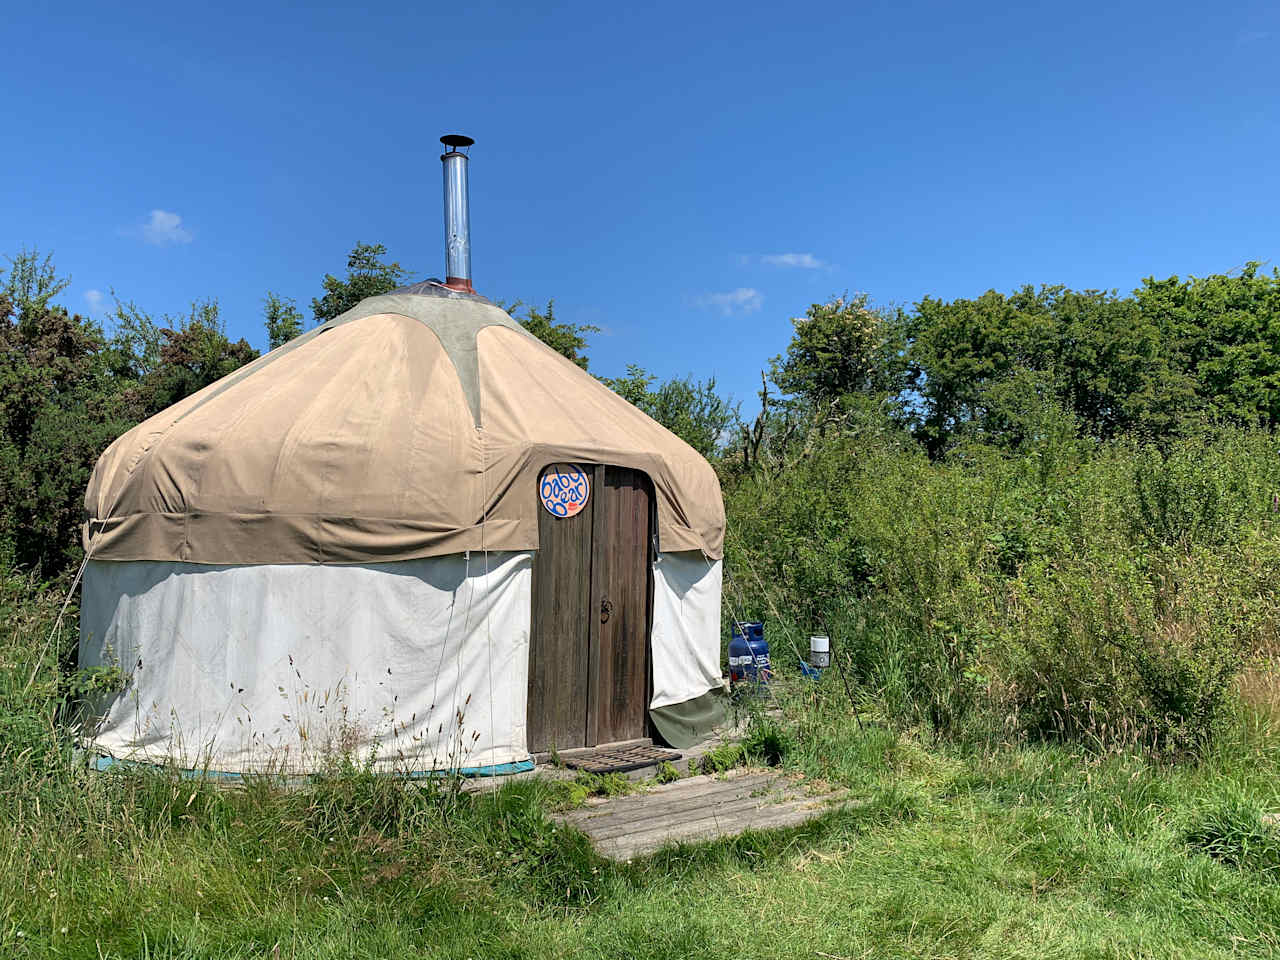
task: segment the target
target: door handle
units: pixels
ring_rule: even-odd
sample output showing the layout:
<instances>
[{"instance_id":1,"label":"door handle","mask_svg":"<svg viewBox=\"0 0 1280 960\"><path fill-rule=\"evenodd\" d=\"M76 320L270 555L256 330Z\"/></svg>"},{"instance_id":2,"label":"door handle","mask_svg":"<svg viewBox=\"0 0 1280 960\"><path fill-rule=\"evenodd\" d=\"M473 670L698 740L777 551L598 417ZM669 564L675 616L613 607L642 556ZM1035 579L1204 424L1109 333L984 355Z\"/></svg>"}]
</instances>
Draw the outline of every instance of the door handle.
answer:
<instances>
[{"instance_id":1,"label":"door handle","mask_svg":"<svg viewBox=\"0 0 1280 960\"><path fill-rule=\"evenodd\" d=\"M613 603L606 597L601 599L600 614L600 621L602 624L607 623L613 611Z\"/></svg>"}]
</instances>

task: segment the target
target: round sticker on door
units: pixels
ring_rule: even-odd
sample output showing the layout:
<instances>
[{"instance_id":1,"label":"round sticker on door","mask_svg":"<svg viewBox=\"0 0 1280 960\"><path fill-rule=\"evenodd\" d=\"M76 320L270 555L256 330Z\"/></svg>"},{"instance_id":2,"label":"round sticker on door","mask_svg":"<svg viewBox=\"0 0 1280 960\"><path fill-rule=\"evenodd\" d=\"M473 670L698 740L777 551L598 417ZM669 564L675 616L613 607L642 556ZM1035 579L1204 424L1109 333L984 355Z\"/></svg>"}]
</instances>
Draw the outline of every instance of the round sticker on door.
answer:
<instances>
[{"instance_id":1,"label":"round sticker on door","mask_svg":"<svg viewBox=\"0 0 1280 960\"><path fill-rule=\"evenodd\" d=\"M587 473L575 464L554 464L543 472L539 487L539 493L542 504L552 515L562 518L571 517L579 513L587 503L590 493L590 485Z\"/></svg>"}]
</instances>

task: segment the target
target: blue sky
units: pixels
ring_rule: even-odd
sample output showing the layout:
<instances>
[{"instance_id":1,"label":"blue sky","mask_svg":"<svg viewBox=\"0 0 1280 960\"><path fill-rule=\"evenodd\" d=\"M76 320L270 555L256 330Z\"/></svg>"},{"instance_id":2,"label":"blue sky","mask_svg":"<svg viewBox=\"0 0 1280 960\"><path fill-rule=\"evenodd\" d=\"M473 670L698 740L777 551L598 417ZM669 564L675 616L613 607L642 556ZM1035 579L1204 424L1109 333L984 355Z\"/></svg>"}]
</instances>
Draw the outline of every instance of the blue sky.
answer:
<instances>
[{"instance_id":1,"label":"blue sky","mask_svg":"<svg viewBox=\"0 0 1280 960\"><path fill-rule=\"evenodd\" d=\"M355 241L380 242L418 278L443 273L439 134L462 131L478 140L472 152L473 273L478 290L496 299L555 300L560 319L603 327L590 346L592 371L615 376L633 361L662 376L709 375L752 407L761 367L788 342L791 317L835 292L866 291L878 302L910 304L926 294L948 298L1040 282L1129 290L1144 276L1217 272L1280 254L1280 8L1268 3L971 4L902 2L869 4L481 4L289 5L68 4L6 12L4 27L5 150L0 151L0 253L36 244L73 277L67 305L102 316L110 290L158 315L216 296L231 334L264 346L260 301L268 289L296 298L306 313L324 272L340 272Z\"/></svg>"}]
</instances>

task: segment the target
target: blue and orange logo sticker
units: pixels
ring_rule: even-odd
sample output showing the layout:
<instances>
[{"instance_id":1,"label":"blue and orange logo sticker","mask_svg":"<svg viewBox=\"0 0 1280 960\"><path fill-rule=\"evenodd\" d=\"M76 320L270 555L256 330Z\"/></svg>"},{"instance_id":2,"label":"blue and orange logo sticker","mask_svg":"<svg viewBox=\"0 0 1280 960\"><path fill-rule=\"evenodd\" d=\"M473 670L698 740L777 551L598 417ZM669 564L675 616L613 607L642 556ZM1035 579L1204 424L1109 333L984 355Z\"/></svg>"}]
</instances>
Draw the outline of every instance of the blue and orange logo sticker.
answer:
<instances>
[{"instance_id":1,"label":"blue and orange logo sticker","mask_svg":"<svg viewBox=\"0 0 1280 960\"><path fill-rule=\"evenodd\" d=\"M590 495L590 483L587 473L577 465L560 463L548 467L542 475L539 486L539 496L544 507L553 515L559 518L567 518L577 515L585 507Z\"/></svg>"}]
</instances>

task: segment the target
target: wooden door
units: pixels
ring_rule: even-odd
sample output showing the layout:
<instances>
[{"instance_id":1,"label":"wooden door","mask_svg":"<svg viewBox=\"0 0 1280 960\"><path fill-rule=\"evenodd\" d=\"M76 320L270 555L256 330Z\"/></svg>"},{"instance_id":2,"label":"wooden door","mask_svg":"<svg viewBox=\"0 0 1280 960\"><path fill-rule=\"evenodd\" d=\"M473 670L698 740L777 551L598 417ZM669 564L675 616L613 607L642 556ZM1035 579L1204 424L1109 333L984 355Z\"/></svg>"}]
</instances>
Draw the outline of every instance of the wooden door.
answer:
<instances>
[{"instance_id":1,"label":"wooden door","mask_svg":"<svg viewBox=\"0 0 1280 960\"><path fill-rule=\"evenodd\" d=\"M596 636L590 646L590 677L588 712L588 743L595 744L635 739L645 736L650 685L649 648L651 569L650 544L652 499L648 478L637 470L608 467L596 471L600 495L594 516L593 537L592 590L597 609L592 623Z\"/></svg>"},{"instance_id":2,"label":"wooden door","mask_svg":"<svg viewBox=\"0 0 1280 960\"><path fill-rule=\"evenodd\" d=\"M590 498L582 511L573 517L557 518L539 505L539 550L535 553L532 566L532 612L529 663L529 686L527 736L531 752L586 746L587 691L589 672L587 627L591 595L592 529L595 496Z\"/></svg>"},{"instance_id":3,"label":"wooden door","mask_svg":"<svg viewBox=\"0 0 1280 960\"><path fill-rule=\"evenodd\" d=\"M591 494L585 507L575 516L560 519L539 506L539 547L533 562L527 741L532 752L587 746L644 737L647 729L647 707L651 694L650 664L652 487L644 473L622 468L595 466L591 470Z\"/></svg>"}]
</instances>

